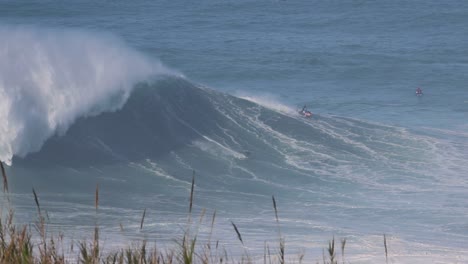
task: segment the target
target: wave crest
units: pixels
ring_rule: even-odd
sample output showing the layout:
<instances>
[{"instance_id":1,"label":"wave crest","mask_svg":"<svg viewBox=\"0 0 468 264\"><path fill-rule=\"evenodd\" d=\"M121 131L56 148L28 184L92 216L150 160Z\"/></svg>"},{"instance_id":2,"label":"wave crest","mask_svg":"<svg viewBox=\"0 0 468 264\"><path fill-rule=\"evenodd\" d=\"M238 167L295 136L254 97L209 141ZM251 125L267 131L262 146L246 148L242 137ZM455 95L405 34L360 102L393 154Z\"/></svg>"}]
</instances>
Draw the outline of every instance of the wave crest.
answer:
<instances>
[{"instance_id":1,"label":"wave crest","mask_svg":"<svg viewBox=\"0 0 468 264\"><path fill-rule=\"evenodd\" d=\"M156 60L146 58L143 54L129 47L119 38L110 34L66 29L49 29L30 27L1 26L0 31L2 38L0 45L0 95L2 99L0 107L0 160L10 164L14 155L21 156L39 150L46 139L57 133L64 133L71 124L79 117L96 115L104 111L113 111L121 107L135 84L158 75L170 75L175 74Z\"/></svg>"}]
</instances>

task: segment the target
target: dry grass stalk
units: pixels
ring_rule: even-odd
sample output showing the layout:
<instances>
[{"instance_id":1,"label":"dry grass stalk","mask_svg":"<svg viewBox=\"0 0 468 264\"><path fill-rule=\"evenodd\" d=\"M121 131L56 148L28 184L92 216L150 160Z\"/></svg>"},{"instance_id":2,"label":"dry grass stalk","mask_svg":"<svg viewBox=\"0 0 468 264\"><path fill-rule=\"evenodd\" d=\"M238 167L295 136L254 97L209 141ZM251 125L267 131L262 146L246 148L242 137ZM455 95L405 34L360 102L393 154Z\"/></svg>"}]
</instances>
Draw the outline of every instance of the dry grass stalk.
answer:
<instances>
[{"instance_id":1,"label":"dry grass stalk","mask_svg":"<svg viewBox=\"0 0 468 264\"><path fill-rule=\"evenodd\" d=\"M278 213L277 204L274 196L272 196L272 200L275 213L276 221L278 229L280 245L279 246L279 258L280 264L284 264L285 262L285 241L282 236L280 227Z\"/></svg>"},{"instance_id":2,"label":"dry grass stalk","mask_svg":"<svg viewBox=\"0 0 468 264\"><path fill-rule=\"evenodd\" d=\"M238 238L242 244L243 245L244 245L241 234L240 233L236 225L231 221L231 223L238 237Z\"/></svg>"},{"instance_id":3,"label":"dry grass stalk","mask_svg":"<svg viewBox=\"0 0 468 264\"><path fill-rule=\"evenodd\" d=\"M267 245L267 249L269 261L269 264L273 263L271 261L271 254L270 249L268 243Z\"/></svg>"},{"instance_id":4,"label":"dry grass stalk","mask_svg":"<svg viewBox=\"0 0 468 264\"><path fill-rule=\"evenodd\" d=\"M280 252L279 254L280 264L284 264L285 262L285 242L283 238L280 238Z\"/></svg>"},{"instance_id":5,"label":"dry grass stalk","mask_svg":"<svg viewBox=\"0 0 468 264\"><path fill-rule=\"evenodd\" d=\"M189 210L189 214L191 214L192 210L194 194L194 189L195 175L195 171L193 171L192 181L191 186L190 201Z\"/></svg>"},{"instance_id":6,"label":"dry grass stalk","mask_svg":"<svg viewBox=\"0 0 468 264\"><path fill-rule=\"evenodd\" d=\"M341 244L342 258L342 263L344 264L345 262L344 254L346 242L346 238L345 238L341 240Z\"/></svg>"},{"instance_id":7,"label":"dry grass stalk","mask_svg":"<svg viewBox=\"0 0 468 264\"><path fill-rule=\"evenodd\" d=\"M34 189L34 187L32 190L36 206L37 207L39 216L41 216L41 210L40 205L38 199L38 197Z\"/></svg>"},{"instance_id":8,"label":"dry grass stalk","mask_svg":"<svg viewBox=\"0 0 468 264\"><path fill-rule=\"evenodd\" d=\"M95 207L96 211L98 210L99 200L99 184L96 184L95 197Z\"/></svg>"},{"instance_id":9,"label":"dry grass stalk","mask_svg":"<svg viewBox=\"0 0 468 264\"><path fill-rule=\"evenodd\" d=\"M303 259L304 259L305 255L304 253L301 253L299 257L299 263L302 263Z\"/></svg>"},{"instance_id":10,"label":"dry grass stalk","mask_svg":"<svg viewBox=\"0 0 468 264\"><path fill-rule=\"evenodd\" d=\"M328 249L327 249L329 256L330 260L330 264L337 264L337 260L335 259L336 255L335 248L335 243L334 236L333 238L329 243Z\"/></svg>"},{"instance_id":11,"label":"dry grass stalk","mask_svg":"<svg viewBox=\"0 0 468 264\"><path fill-rule=\"evenodd\" d=\"M0 161L0 165L3 179L3 189L4 193L8 193L9 191L8 184L8 180L5 169L3 164L4 163Z\"/></svg>"},{"instance_id":12,"label":"dry grass stalk","mask_svg":"<svg viewBox=\"0 0 468 264\"><path fill-rule=\"evenodd\" d=\"M388 254L387 243L386 236L384 233L384 245L385 251L386 263L388 263Z\"/></svg>"},{"instance_id":13,"label":"dry grass stalk","mask_svg":"<svg viewBox=\"0 0 468 264\"><path fill-rule=\"evenodd\" d=\"M275 215L277 223L279 223L278 213L277 208L276 202L274 196L272 196L273 206L275 211Z\"/></svg>"},{"instance_id":14,"label":"dry grass stalk","mask_svg":"<svg viewBox=\"0 0 468 264\"><path fill-rule=\"evenodd\" d=\"M145 217L146 213L146 207L143 212L143 213L140 225L140 230L142 230Z\"/></svg>"},{"instance_id":15,"label":"dry grass stalk","mask_svg":"<svg viewBox=\"0 0 468 264\"><path fill-rule=\"evenodd\" d=\"M325 256L325 252L326 251L322 250L322 255L323 263L326 264L327 263L326 260Z\"/></svg>"},{"instance_id":16,"label":"dry grass stalk","mask_svg":"<svg viewBox=\"0 0 468 264\"><path fill-rule=\"evenodd\" d=\"M216 208L213 213L211 224L210 233L210 237L211 239L211 235L213 231L214 227L215 220L216 216Z\"/></svg>"},{"instance_id":17,"label":"dry grass stalk","mask_svg":"<svg viewBox=\"0 0 468 264\"><path fill-rule=\"evenodd\" d=\"M212 259L213 257L211 245L211 240L214 228L214 226L216 215L216 210L214 210L211 220L210 232L208 238L208 239L205 250L204 251L202 262L202 263L206 264L210 263L210 259L212 263L213 261ZM216 257L217 255L217 248L218 242L216 245Z\"/></svg>"}]
</instances>

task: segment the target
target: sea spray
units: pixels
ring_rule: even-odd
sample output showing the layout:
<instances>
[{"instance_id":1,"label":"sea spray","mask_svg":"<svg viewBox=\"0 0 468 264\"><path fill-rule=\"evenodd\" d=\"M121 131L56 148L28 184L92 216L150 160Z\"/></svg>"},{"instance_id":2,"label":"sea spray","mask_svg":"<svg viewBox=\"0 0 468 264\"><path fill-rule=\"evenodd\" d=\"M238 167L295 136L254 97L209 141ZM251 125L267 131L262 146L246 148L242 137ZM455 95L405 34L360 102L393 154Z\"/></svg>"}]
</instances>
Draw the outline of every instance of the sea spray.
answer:
<instances>
[{"instance_id":1,"label":"sea spray","mask_svg":"<svg viewBox=\"0 0 468 264\"><path fill-rule=\"evenodd\" d=\"M254 103L281 113L292 115L294 115L298 112L294 108L281 102L281 100L275 95L267 93L255 93L244 91L236 91L234 96L250 101Z\"/></svg>"},{"instance_id":2,"label":"sea spray","mask_svg":"<svg viewBox=\"0 0 468 264\"><path fill-rule=\"evenodd\" d=\"M126 100L133 86L137 83L159 75L174 74L156 60L147 58L142 54L126 45L122 40L111 34L70 29L58 29L18 26L0 26L0 120L0 160L10 164L14 155L22 156L40 149L45 140L55 134L63 134L77 118L95 115L105 111L113 111L121 107Z\"/></svg>"}]
</instances>

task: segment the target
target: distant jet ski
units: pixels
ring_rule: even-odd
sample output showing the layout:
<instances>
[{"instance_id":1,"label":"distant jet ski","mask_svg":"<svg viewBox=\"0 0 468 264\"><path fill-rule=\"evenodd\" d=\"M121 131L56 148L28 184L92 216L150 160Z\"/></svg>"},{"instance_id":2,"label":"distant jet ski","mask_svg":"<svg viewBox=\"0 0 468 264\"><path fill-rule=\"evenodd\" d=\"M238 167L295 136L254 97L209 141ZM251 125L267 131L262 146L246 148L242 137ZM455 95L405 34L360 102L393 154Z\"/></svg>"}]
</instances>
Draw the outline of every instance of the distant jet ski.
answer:
<instances>
[{"instance_id":1,"label":"distant jet ski","mask_svg":"<svg viewBox=\"0 0 468 264\"><path fill-rule=\"evenodd\" d=\"M307 111L307 107L305 106L302 108L303 109L299 111L299 114L303 116L303 117L310 118L312 117L312 113L308 110Z\"/></svg>"},{"instance_id":2,"label":"distant jet ski","mask_svg":"<svg viewBox=\"0 0 468 264\"><path fill-rule=\"evenodd\" d=\"M415 94L417 95L415 96L422 96L423 94L422 89L418 87L416 90Z\"/></svg>"}]
</instances>

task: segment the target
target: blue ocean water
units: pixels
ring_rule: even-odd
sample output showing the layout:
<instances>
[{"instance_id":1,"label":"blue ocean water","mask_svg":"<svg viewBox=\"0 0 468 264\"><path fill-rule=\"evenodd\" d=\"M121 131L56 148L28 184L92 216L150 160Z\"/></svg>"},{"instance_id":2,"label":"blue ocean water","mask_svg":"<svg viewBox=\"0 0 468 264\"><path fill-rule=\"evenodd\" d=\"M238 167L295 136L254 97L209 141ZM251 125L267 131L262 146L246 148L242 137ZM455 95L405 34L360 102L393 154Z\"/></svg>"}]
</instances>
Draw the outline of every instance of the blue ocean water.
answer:
<instances>
[{"instance_id":1,"label":"blue ocean water","mask_svg":"<svg viewBox=\"0 0 468 264\"><path fill-rule=\"evenodd\" d=\"M5 122L0 126L0 158L9 163L10 184L19 222L32 222L36 213L30 189L35 188L55 227L77 236L95 227L94 188L99 183L101 204L98 219L109 244L121 245L141 236L163 242L179 234L186 218L192 171L196 173L196 210L217 210L217 237L233 252L244 252L231 227L231 220L239 227L249 252L262 256L265 239L274 244L278 237L270 196L275 195L278 202L282 232L291 257L304 250L308 261L320 260L322 249L333 236L348 238L348 260L360 263L384 263L382 233L387 234L391 260L400 263L462 263L468 260L464 246L468 239L467 212L468 104L468 36L463 32L468 26L468 4L460 1L204 1L195 2L163 1L116 2L73 1L6 1L0 3L0 115ZM314 114L312 119L304 119L296 113L305 103ZM144 230L138 231L143 208L148 210ZM423 88L423 97L414 96L416 87Z\"/></svg>"}]
</instances>

